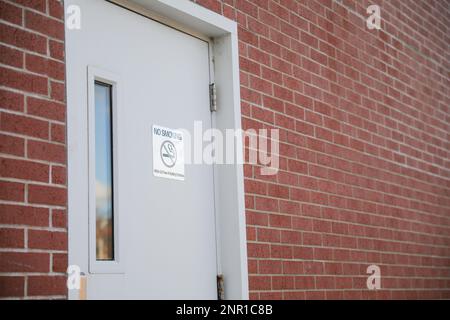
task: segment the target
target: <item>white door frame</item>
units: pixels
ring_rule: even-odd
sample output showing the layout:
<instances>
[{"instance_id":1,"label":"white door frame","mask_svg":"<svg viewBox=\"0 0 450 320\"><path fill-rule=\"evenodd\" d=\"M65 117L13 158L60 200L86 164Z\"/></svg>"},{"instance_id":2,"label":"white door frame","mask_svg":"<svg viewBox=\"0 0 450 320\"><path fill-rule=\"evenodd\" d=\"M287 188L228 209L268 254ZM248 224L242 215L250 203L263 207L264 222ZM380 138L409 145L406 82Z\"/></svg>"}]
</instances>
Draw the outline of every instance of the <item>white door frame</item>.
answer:
<instances>
[{"instance_id":1,"label":"white door frame","mask_svg":"<svg viewBox=\"0 0 450 320\"><path fill-rule=\"evenodd\" d=\"M212 126L220 130L231 129L241 130L239 63L237 26L235 22L198 5L188 0L107 0L125 8L189 34L212 43L211 47L214 64L214 81L218 90L217 100L218 110L212 114ZM216 218L218 245L218 271L224 275L226 299L248 299L248 280L245 211L243 165L239 163L223 165L216 165L214 169ZM76 201L72 200L71 193L80 192L70 185L71 177L80 173L68 170L68 189L69 227L71 212L80 212ZM242 141L238 138L235 149L236 159L243 159ZM68 130L68 158L77 149L70 147L72 139L70 130ZM75 108L69 104L67 108Z\"/></svg>"}]
</instances>

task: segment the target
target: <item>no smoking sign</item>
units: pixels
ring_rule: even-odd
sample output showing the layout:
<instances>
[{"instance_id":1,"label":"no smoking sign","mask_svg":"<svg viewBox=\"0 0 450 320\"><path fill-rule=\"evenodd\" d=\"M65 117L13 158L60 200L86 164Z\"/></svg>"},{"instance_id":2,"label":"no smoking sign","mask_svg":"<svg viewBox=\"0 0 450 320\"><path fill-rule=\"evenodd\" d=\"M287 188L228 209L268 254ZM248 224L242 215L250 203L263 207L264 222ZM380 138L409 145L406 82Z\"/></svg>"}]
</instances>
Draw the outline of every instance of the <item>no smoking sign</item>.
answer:
<instances>
[{"instance_id":1,"label":"no smoking sign","mask_svg":"<svg viewBox=\"0 0 450 320\"><path fill-rule=\"evenodd\" d=\"M181 131L155 125L152 126L153 147L153 174L156 176L171 179L180 180L184 180L184 143L183 134Z\"/></svg>"}]
</instances>

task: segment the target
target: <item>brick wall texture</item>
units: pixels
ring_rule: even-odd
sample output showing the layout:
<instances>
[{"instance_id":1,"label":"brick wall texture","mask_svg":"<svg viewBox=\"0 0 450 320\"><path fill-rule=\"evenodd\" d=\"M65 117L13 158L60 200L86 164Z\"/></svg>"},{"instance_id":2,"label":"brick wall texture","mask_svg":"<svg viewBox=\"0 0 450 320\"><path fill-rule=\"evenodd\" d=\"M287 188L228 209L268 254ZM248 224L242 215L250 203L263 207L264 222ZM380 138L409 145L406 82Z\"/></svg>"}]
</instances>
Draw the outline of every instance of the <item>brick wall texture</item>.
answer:
<instances>
[{"instance_id":1,"label":"brick wall texture","mask_svg":"<svg viewBox=\"0 0 450 320\"><path fill-rule=\"evenodd\" d=\"M278 128L280 132L280 172L273 176L262 176L258 166L245 165L245 186L250 298L255 299L381 299L450 298L450 49L450 3L438 0L251 0L196 0L199 4L238 22L243 128ZM64 36L62 3L55 0L0 0L0 298L66 297L64 272L67 265L65 105ZM381 31L366 28L366 8L373 3L381 7ZM367 266L375 264L381 268L381 290L367 290Z\"/></svg>"},{"instance_id":2,"label":"brick wall texture","mask_svg":"<svg viewBox=\"0 0 450 320\"><path fill-rule=\"evenodd\" d=\"M250 165L245 168L246 207L250 296L254 299L281 299L450 298L450 53L450 2L437 0L341 0L197 0L201 4L238 22L241 77L242 123L244 128L280 128L280 172L275 176L261 176L259 168ZM367 267L374 264L381 268L381 290L371 291L366 288ZM366 26L367 6L378 4L381 10L381 30L369 30Z\"/></svg>"},{"instance_id":3,"label":"brick wall texture","mask_svg":"<svg viewBox=\"0 0 450 320\"><path fill-rule=\"evenodd\" d=\"M66 182L66 145L65 126L66 122L63 6L61 2L54 0L18 0L6 1L0 0L0 298L63 298L67 295L64 274L67 267Z\"/></svg>"}]
</instances>

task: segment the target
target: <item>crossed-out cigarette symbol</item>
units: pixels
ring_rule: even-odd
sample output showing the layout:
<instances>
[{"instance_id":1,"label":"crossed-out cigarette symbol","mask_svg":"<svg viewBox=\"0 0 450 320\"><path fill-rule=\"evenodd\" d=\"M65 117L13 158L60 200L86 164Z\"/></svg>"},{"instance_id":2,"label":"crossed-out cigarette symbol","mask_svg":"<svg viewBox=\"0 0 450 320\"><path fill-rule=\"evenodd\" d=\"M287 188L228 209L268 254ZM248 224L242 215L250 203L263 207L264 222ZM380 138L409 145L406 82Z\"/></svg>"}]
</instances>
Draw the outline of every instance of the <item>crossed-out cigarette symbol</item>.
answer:
<instances>
[{"instance_id":1,"label":"crossed-out cigarette symbol","mask_svg":"<svg viewBox=\"0 0 450 320\"><path fill-rule=\"evenodd\" d=\"M162 143L160 151L162 161L164 165L170 168L174 166L176 164L177 158L177 152L175 146L171 141L167 140Z\"/></svg>"}]
</instances>

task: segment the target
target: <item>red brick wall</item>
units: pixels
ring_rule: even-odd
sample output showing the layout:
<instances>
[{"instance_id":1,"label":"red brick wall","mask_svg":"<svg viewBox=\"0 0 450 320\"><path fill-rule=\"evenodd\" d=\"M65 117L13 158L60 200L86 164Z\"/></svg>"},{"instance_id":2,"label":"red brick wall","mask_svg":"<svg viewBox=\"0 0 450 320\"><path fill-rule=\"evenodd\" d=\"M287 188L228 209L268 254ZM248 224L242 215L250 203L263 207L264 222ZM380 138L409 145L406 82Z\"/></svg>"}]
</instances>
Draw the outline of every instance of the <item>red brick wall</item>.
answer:
<instances>
[{"instance_id":1,"label":"red brick wall","mask_svg":"<svg viewBox=\"0 0 450 320\"><path fill-rule=\"evenodd\" d=\"M275 176L261 176L257 167L245 166L245 176L249 265L251 298L321 298L450 298L450 110L449 77L450 9L440 0L405 1L263 0L202 0L197 2L238 22L239 26L243 128L275 127L280 129L281 149L281 171ZM67 263L65 113L64 82L64 31L62 6L57 0L0 0L0 297L62 297L66 295L64 273ZM381 5L382 31L368 30L365 25L366 7L370 4ZM382 274L381 291L366 290L366 268L372 264L380 265Z\"/></svg>"},{"instance_id":2,"label":"red brick wall","mask_svg":"<svg viewBox=\"0 0 450 320\"><path fill-rule=\"evenodd\" d=\"M301 299L360 298L450 298L450 83L448 70L450 66L450 8L444 0L398 0L394 1L326 0L197 0L203 5L238 22L239 26L243 128L275 127L280 129L281 170L277 176L261 176L257 167L245 167L246 211L251 298ZM366 7L376 3L381 7L382 31L366 29ZM371 263L381 267L381 291L369 291L366 287L366 269Z\"/></svg>"},{"instance_id":3,"label":"red brick wall","mask_svg":"<svg viewBox=\"0 0 450 320\"><path fill-rule=\"evenodd\" d=\"M52 0L0 0L0 298L26 298L47 297L62 298L66 296L66 291L64 274L67 263L66 185L66 154L65 133L66 115L65 92L64 37L63 8L61 1Z\"/></svg>"}]
</instances>

